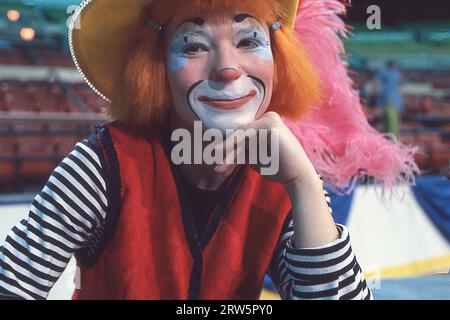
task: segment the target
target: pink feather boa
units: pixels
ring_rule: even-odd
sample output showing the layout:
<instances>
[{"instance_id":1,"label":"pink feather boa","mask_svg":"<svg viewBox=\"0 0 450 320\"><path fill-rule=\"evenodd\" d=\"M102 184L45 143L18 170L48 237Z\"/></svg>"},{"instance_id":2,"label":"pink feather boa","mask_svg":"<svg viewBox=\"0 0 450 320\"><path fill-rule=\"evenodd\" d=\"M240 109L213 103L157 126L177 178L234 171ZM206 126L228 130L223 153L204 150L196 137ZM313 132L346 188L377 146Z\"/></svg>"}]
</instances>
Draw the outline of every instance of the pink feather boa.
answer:
<instances>
[{"instance_id":1,"label":"pink feather boa","mask_svg":"<svg viewBox=\"0 0 450 320\"><path fill-rule=\"evenodd\" d=\"M381 184L384 192L386 187L392 191L395 183L406 183L415 184L415 174L421 173L413 158L418 148L404 146L397 141L387 140L387 135L380 133L370 126L362 110L358 94L352 87L352 81L348 75L348 64L340 58L345 52L340 36L346 38L348 30L339 15L346 12L345 5L336 0L303 0L299 8L295 26L295 30L300 40L306 48L323 82L323 94L324 100L321 106L316 106L311 113L300 121L294 122L284 119L289 127L300 141L317 171L332 188L339 194L350 193L356 185L358 180L373 177L376 183Z\"/></svg>"}]
</instances>

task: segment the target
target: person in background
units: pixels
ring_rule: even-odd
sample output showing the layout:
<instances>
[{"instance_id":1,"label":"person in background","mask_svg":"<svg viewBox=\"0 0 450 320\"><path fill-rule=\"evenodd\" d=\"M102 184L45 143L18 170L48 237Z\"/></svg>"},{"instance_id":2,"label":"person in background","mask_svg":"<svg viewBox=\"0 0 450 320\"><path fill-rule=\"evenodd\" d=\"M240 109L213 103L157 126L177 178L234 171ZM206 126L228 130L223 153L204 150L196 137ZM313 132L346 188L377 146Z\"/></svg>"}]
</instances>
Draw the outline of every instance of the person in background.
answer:
<instances>
[{"instance_id":1,"label":"person in background","mask_svg":"<svg viewBox=\"0 0 450 320\"><path fill-rule=\"evenodd\" d=\"M400 133L400 116L403 110L404 104L400 87L402 79L401 71L397 67L397 65L394 60L390 60L386 63L386 67L380 70L377 76L379 87L378 106L383 109L382 115L384 131L398 137Z\"/></svg>"}]
</instances>

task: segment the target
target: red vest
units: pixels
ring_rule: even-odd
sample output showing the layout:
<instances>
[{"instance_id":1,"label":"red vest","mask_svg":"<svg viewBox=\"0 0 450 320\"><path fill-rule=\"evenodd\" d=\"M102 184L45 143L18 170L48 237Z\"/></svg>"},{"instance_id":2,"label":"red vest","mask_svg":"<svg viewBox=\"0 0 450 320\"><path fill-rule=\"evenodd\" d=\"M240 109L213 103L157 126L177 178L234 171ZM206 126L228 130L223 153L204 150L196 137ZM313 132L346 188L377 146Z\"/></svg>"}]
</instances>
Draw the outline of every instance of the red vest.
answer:
<instances>
[{"instance_id":1,"label":"red vest","mask_svg":"<svg viewBox=\"0 0 450 320\"><path fill-rule=\"evenodd\" d=\"M262 289L263 278L269 264L291 206L288 196L282 185L269 181L250 168L243 166L230 182L220 199L203 238L196 235L188 207L182 193L177 188L177 174L172 169L159 132L154 132L148 137L134 136L117 124L113 123L96 129L95 136L90 140L102 149L104 156L104 165L109 173L107 181L109 208L104 235L95 254L87 250L77 255L81 273L81 287L73 296L78 299L258 299Z\"/></svg>"}]
</instances>

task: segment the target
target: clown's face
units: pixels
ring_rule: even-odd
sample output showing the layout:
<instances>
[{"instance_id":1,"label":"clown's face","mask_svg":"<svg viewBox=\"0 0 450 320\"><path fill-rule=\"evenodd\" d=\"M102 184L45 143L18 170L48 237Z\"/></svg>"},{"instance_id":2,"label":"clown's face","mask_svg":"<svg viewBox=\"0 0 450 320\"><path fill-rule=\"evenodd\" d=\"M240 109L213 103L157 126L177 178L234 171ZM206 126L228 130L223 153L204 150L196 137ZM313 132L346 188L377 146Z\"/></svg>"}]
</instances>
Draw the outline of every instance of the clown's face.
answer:
<instances>
[{"instance_id":1,"label":"clown's face","mask_svg":"<svg viewBox=\"0 0 450 320\"><path fill-rule=\"evenodd\" d=\"M273 83L274 65L270 42L270 36L268 27L260 23L250 15L239 13L235 13L228 16L219 16L208 13L204 13L181 24L175 29L169 30L169 42L166 67L175 111L179 117L190 127L195 120L201 120L206 128L214 128L224 131L228 129L235 129L256 119L266 111L271 99Z\"/></svg>"}]
</instances>

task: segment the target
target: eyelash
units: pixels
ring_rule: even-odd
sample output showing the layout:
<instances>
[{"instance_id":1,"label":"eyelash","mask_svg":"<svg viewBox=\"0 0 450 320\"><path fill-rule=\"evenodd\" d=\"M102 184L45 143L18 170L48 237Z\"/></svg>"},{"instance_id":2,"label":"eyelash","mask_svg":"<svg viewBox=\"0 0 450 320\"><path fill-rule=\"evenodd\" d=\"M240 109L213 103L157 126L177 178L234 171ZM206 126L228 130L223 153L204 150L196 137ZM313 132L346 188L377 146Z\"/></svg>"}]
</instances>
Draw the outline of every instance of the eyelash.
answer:
<instances>
[{"instance_id":1,"label":"eyelash","mask_svg":"<svg viewBox=\"0 0 450 320\"><path fill-rule=\"evenodd\" d=\"M198 51L192 52L194 51L189 51L189 49L196 47L205 51L209 51L203 44L197 43L193 43L195 44L191 44L182 49L182 53L187 54L193 54L198 53Z\"/></svg>"},{"instance_id":2,"label":"eyelash","mask_svg":"<svg viewBox=\"0 0 450 320\"><path fill-rule=\"evenodd\" d=\"M190 51L190 49L196 48L208 52L209 50L205 45L198 43L194 43L189 45L182 49L182 53L185 54L195 54L199 52L197 51ZM252 49L261 46L260 42L252 38L245 38L247 39L243 39L237 44L236 48L240 48L240 44L243 42L249 42L253 45L249 48ZM249 46L244 46L247 47Z\"/></svg>"},{"instance_id":3,"label":"eyelash","mask_svg":"<svg viewBox=\"0 0 450 320\"><path fill-rule=\"evenodd\" d=\"M244 38L246 39L242 39L238 44L237 46L239 49L239 44L245 41L248 42L249 42L255 46L250 47L252 48L255 48L262 45L261 44L258 40L256 40L253 38Z\"/></svg>"}]
</instances>

